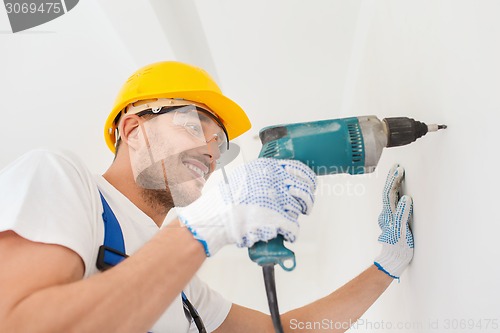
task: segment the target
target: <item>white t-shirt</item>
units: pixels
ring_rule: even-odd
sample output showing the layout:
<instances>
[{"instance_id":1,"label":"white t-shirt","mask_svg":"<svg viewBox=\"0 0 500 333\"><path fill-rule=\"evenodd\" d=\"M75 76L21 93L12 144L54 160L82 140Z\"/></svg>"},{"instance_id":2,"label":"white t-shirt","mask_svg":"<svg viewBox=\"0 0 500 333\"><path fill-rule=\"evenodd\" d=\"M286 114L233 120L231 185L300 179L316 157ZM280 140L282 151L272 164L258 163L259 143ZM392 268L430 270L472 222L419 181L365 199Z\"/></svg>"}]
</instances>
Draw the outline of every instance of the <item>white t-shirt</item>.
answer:
<instances>
[{"instance_id":1,"label":"white t-shirt","mask_svg":"<svg viewBox=\"0 0 500 333\"><path fill-rule=\"evenodd\" d=\"M98 273L96 262L98 250L104 239L104 224L102 218L103 209L99 194L100 190L120 224L124 238L126 253L131 256L159 230L157 225L145 214L101 176L92 175L77 157L67 152L54 152L46 150L35 150L24 155L0 171L0 232L10 230L31 241L62 245L76 252L82 259L85 265L85 278ZM213 331L224 321L232 304L195 277L183 291L201 316L207 331ZM193 322L190 326L185 316L180 294L150 331L155 333L166 332L180 333L185 332L199 332Z\"/></svg>"}]
</instances>

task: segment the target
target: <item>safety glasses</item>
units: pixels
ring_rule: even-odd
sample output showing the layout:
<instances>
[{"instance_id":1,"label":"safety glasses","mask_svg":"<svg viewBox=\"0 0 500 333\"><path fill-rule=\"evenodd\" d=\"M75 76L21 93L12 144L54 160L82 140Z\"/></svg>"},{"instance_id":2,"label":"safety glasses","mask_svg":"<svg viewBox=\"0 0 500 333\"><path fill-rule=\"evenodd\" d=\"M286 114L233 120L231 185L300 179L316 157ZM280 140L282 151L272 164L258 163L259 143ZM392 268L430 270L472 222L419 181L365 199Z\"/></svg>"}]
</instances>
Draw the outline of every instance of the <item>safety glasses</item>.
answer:
<instances>
[{"instance_id":1,"label":"safety glasses","mask_svg":"<svg viewBox=\"0 0 500 333\"><path fill-rule=\"evenodd\" d=\"M220 121L207 110L195 105L182 105L180 106L157 106L137 112L136 115L140 117L146 115L159 115L167 113L174 112L172 120L172 124L183 128L188 133L201 143L208 144L215 141L221 155L228 150L229 146L227 131Z\"/></svg>"}]
</instances>

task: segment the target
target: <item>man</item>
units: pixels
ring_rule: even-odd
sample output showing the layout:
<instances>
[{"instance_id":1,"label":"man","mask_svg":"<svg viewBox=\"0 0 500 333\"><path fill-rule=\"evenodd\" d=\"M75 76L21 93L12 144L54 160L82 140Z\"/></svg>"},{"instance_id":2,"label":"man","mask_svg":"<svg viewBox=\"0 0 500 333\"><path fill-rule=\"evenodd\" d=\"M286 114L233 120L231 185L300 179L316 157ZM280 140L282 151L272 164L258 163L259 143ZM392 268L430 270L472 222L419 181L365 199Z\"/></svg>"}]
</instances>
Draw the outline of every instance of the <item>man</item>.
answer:
<instances>
[{"instance_id":1,"label":"man","mask_svg":"<svg viewBox=\"0 0 500 333\"><path fill-rule=\"evenodd\" d=\"M301 162L259 159L237 168L222 183L203 194L201 190L231 140L250 128L248 118L238 105L224 96L210 77L201 69L178 62L161 62L140 69L124 84L105 126L105 135L109 148L116 153L115 160L103 176L94 176L71 154L37 150L22 157L0 172L0 332L202 332L198 312L208 332L273 332L272 322L267 315L226 301L194 276L207 256L213 256L226 243L250 248L255 242L273 239L280 233L288 241L295 241L300 215L309 213L314 202L315 174ZM289 325L292 318L297 322L332 320L341 323L339 331L347 330L349 322L354 322L402 272L413 256L413 241L408 225L412 212L411 198L405 195L398 201L398 193L404 170L396 165L390 172L384 192L384 209L379 218L383 248L374 265L336 292L311 304L281 315L286 331L300 332ZM167 212L177 206L177 218L167 226L163 225ZM103 246L109 237L121 244L123 250ZM109 232L111 221L117 221L119 231Z\"/></svg>"}]
</instances>

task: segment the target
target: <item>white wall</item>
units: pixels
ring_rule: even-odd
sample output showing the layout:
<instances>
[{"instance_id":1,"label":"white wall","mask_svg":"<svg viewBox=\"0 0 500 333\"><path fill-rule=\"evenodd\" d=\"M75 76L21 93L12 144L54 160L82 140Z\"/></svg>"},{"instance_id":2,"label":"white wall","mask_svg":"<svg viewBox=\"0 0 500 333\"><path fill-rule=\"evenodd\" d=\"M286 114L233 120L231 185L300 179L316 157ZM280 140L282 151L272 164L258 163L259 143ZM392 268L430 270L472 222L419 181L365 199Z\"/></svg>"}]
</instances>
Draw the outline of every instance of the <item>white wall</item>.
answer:
<instances>
[{"instance_id":1,"label":"white wall","mask_svg":"<svg viewBox=\"0 0 500 333\"><path fill-rule=\"evenodd\" d=\"M153 47L146 50L137 36L128 34L129 38L125 42L115 28L116 22L108 18L98 1L94 0L79 1L75 8L66 14L41 26L15 34L11 33L6 11L0 10L0 46L1 50L0 73L0 91L1 109L0 136L1 142L0 167L4 166L18 156L34 148L41 147L68 149L75 151L95 173L103 172L114 157L103 143L104 122L113 104L116 94L127 77L140 66L162 59L174 58L167 41L156 37L161 33L153 20L146 19L152 11L145 1L124 4L139 17L135 23L137 33L147 34L159 42ZM129 53L132 36L136 41L134 51ZM116 5L115 11L124 8Z\"/></svg>"},{"instance_id":2,"label":"white wall","mask_svg":"<svg viewBox=\"0 0 500 333\"><path fill-rule=\"evenodd\" d=\"M399 285L393 285L367 317L376 320L408 321L417 324L417 328L405 330L409 332L429 332L428 322L440 327L434 331L474 332L493 331L491 324L487 331L485 326L490 318L499 321L500 299L498 284L500 269L495 263L500 255L497 238L500 228L496 209L500 179L495 169L498 159L495 152L499 140L497 126L500 107L500 47L498 42L500 35L500 3L496 1L383 1L363 3L363 7L371 13L367 19L369 28L357 35L365 46L360 60L349 112L363 113L370 112L392 116L403 114L425 121L448 124L449 129L425 138L411 146L387 151L379 168L386 170L393 161L399 161L407 170L405 190L415 198L415 217L413 225L416 247L414 260ZM483 324L483 329L467 326L473 322Z\"/></svg>"},{"instance_id":3,"label":"white wall","mask_svg":"<svg viewBox=\"0 0 500 333\"><path fill-rule=\"evenodd\" d=\"M34 148L44 146L74 150L87 161L94 170L103 171L106 164L111 161L112 155L106 152L102 142L102 127L94 125L103 123L115 97L109 91L117 92L122 79L121 72L124 68L135 68L134 64L119 40L115 39L110 25L100 11L95 1L81 1L73 10L57 19L35 29L15 34L9 33L10 28L6 13L0 10L1 35L0 92L2 120L0 124L1 150L0 163L2 167L18 156Z\"/></svg>"}]
</instances>

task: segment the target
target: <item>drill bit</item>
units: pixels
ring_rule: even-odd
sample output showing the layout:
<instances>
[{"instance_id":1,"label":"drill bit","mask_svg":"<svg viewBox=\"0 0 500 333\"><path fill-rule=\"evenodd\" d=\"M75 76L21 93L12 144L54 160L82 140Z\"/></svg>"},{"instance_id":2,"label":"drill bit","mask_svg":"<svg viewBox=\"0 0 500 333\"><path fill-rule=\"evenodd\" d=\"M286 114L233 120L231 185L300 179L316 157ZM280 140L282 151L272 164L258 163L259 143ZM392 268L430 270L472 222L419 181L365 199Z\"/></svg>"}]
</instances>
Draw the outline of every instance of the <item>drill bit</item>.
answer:
<instances>
[{"instance_id":1,"label":"drill bit","mask_svg":"<svg viewBox=\"0 0 500 333\"><path fill-rule=\"evenodd\" d=\"M427 124L428 130L428 132L435 132L442 129L446 129L447 127L447 125L441 125L433 124L429 124L428 126Z\"/></svg>"}]
</instances>

